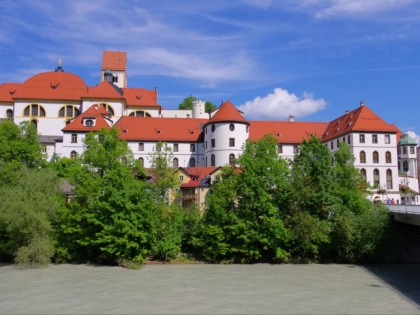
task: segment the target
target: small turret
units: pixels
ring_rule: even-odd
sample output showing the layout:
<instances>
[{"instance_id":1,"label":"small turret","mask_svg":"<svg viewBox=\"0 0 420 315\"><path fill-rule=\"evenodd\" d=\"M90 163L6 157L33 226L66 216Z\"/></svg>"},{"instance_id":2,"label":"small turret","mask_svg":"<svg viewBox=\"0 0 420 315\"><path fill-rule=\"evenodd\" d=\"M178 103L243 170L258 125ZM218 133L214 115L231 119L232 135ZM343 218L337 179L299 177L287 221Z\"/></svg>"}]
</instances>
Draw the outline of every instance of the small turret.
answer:
<instances>
[{"instance_id":1,"label":"small turret","mask_svg":"<svg viewBox=\"0 0 420 315\"><path fill-rule=\"evenodd\" d=\"M208 118L208 116L205 111L205 102L200 100L195 100L193 101L192 110L192 118Z\"/></svg>"}]
</instances>

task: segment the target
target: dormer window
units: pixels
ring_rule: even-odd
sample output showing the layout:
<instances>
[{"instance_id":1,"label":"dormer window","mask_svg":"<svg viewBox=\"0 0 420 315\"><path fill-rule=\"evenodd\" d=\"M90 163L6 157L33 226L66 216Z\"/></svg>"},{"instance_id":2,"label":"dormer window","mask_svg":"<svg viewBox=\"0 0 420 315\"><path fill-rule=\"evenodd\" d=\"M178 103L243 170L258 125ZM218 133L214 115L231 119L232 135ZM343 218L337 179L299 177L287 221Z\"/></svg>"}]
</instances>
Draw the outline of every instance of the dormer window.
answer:
<instances>
[{"instance_id":1,"label":"dormer window","mask_svg":"<svg viewBox=\"0 0 420 315\"><path fill-rule=\"evenodd\" d=\"M87 118L89 119L84 119L83 124L86 127L93 127L95 124L95 120L91 118Z\"/></svg>"}]
</instances>

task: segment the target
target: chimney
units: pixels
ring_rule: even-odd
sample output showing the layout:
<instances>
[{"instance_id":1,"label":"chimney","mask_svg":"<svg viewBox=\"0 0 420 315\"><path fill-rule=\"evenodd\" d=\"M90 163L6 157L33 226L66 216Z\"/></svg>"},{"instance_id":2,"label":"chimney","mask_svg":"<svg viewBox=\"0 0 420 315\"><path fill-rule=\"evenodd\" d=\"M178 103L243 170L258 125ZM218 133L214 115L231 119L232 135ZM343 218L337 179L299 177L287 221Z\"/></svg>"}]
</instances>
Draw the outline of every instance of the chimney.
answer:
<instances>
[{"instance_id":1,"label":"chimney","mask_svg":"<svg viewBox=\"0 0 420 315\"><path fill-rule=\"evenodd\" d=\"M289 116L289 120L288 121L292 123L294 122L294 117L291 113Z\"/></svg>"},{"instance_id":2,"label":"chimney","mask_svg":"<svg viewBox=\"0 0 420 315\"><path fill-rule=\"evenodd\" d=\"M158 102L158 87L156 86L155 88L156 102Z\"/></svg>"},{"instance_id":3,"label":"chimney","mask_svg":"<svg viewBox=\"0 0 420 315\"><path fill-rule=\"evenodd\" d=\"M345 110L345 114L348 114L349 112L349 110Z\"/></svg>"}]
</instances>

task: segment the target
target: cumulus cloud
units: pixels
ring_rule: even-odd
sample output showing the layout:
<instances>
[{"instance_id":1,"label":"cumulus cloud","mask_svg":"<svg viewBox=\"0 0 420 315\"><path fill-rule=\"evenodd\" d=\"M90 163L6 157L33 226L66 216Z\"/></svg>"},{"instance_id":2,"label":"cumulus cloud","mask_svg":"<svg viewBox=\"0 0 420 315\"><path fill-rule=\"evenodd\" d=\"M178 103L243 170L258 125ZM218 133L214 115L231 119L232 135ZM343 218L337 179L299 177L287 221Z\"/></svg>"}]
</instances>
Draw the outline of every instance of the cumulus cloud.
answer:
<instances>
[{"instance_id":1,"label":"cumulus cloud","mask_svg":"<svg viewBox=\"0 0 420 315\"><path fill-rule=\"evenodd\" d=\"M275 88L274 92L262 97L257 97L253 100L238 106L239 110L243 111L245 116L249 119L258 120L279 120L288 118L291 114L297 117L303 117L316 112L325 108L326 103L324 99L315 99L312 94L306 92L300 97L281 88Z\"/></svg>"},{"instance_id":2,"label":"cumulus cloud","mask_svg":"<svg viewBox=\"0 0 420 315\"><path fill-rule=\"evenodd\" d=\"M413 131L408 131L407 134L411 137L416 140L417 144L420 145L420 136L419 136Z\"/></svg>"}]
</instances>

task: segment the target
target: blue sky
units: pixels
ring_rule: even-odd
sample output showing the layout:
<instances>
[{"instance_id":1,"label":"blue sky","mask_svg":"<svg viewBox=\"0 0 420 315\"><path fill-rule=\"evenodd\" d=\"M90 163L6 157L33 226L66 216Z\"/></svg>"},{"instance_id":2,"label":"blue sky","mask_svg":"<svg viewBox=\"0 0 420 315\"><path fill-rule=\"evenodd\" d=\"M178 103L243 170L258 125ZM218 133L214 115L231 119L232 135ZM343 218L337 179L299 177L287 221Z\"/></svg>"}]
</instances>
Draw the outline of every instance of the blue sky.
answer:
<instances>
[{"instance_id":1,"label":"blue sky","mask_svg":"<svg viewBox=\"0 0 420 315\"><path fill-rule=\"evenodd\" d=\"M357 107L361 99L387 122L396 124L403 132L411 131L420 135L419 116L420 60L420 1L408 0L226 0L199 1L195 0L123 1L0 0L0 82L20 82L37 73L54 69L61 56L64 70L80 75L89 86L98 84L103 50L120 50L128 53L128 87L159 88L159 103L167 109L175 108L188 94L218 104L228 99L242 110L247 118L264 120L285 119L292 113L300 121L329 121Z\"/></svg>"}]
</instances>

